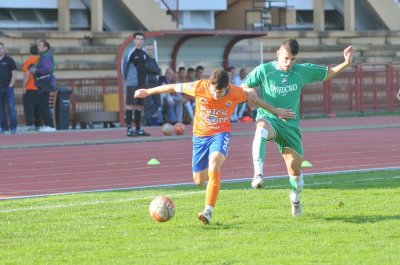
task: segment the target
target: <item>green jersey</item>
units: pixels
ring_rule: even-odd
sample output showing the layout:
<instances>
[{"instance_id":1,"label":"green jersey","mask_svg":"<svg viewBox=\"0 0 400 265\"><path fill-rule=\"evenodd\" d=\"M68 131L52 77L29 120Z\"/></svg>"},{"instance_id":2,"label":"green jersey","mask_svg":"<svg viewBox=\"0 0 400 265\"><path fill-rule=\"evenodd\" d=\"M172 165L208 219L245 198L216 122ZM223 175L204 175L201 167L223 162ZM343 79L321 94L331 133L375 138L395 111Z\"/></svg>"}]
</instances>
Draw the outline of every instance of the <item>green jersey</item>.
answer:
<instances>
[{"instance_id":1,"label":"green jersey","mask_svg":"<svg viewBox=\"0 0 400 265\"><path fill-rule=\"evenodd\" d=\"M294 64L289 72L285 72L279 69L276 60L268 63L260 65L250 72L243 82L246 85L253 88L260 87L260 97L265 101L275 107L278 108L292 109L296 114L296 119L287 119L287 125L298 127L299 123L299 112L301 89L307 84L312 82L325 80L328 72L328 66L309 64ZM257 118L267 116L272 119L280 119L262 108L258 108L257 113Z\"/></svg>"}]
</instances>

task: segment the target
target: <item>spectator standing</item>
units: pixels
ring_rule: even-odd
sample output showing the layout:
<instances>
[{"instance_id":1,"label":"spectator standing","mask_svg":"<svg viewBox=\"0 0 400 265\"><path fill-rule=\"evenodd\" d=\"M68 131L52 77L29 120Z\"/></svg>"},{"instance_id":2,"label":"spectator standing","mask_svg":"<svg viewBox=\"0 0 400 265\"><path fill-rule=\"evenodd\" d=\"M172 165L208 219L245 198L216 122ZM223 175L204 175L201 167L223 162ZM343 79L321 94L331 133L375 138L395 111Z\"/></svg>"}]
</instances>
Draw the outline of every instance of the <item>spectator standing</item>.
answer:
<instances>
[{"instance_id":1,"label":"spectator standing","mask_svg":"<svg viewBox=\"0 0 400 265\"><path fill-rule=\"evenodd\" d=\"M121 71L126 87L126 104L125 119L127 126L127 137L142 136L150 136L150 134L141 129L141 118L144 107L144 99L135 99L134 94L137 89L146 87L146 67L147 53L143 50L144 34L140 32L136 32L133 36L134 47L129 52L127 56L123 61L121 67ZM134 131L131 126L133 112L134 114L135 124L136 130Z\"/></svg>"},{"instance_id":2,"label":"spectator standing","mask_svg":"<svg viewBox=\"0 0 400 265\"><path fill-rule=\"evenodd\" d=\"M0 114L1 128L0 133L6 133L9 129L12 134L15 134L17 129L17 116L15 106L14 86L16 80L17 70L16 63L10 56L6 55L4 43L0 42ZM6 106L7 108L8 115L7 117L6 110Z\"/></svg>"},{"instance_id":3,"label":"spectator standing","mask_svg":"<svg viewBox=\"0 0 400 265\"><path fill-rule=\"evenodd\" d=\"M29 68L29 70L34 76L35 80L35 84L38 89L38 97L40 112L43 119L44 126L39 129L40 132L52 132L56 131L54 124L52 115L49 103L50 92L55 89L56 81L54 74L53 76L54 68L54 58L50 49L50 44L45 40L40 40L37 45L38 50L39 54L39 59L36 65Z\"/></svg>"},{"instance_id":4,"label":"spectator standing","mask_svg":"<svg viewBox=\"0 0 400 265\"><path fill-rule=\"evenodd\" d=\"M24 111L26 126L27 131L38 130L41 125L41 119L39 103L38 89L35 83L34 77L30 71L29 73L29 68L30 68L37 64L39 58L39 54L38 49L36 45L32 45L30 48L30 56L26 60L23 65L22 69L23 73L23 87L25 90L23 97L23 101Z\"/></svg>"},{"instance_id":5,"label":"spectator standing","mask_svg":"<svg viewBox=\"0 0 400 265\"><path fill-rule=\"evenodd\" d=\"M159 75L161 74L161 70L158 65L154 57L154 46L151 44L146 44L145 50L148 56L146 64L147 80L147 88L155 87L159 85ZM144 108L144 120L145 125L149 126L153 125L152 118L154 114L158 113L158 111L161 106L161 97L159 93L154 95L150 96L145 99Z\"/></svg>"}]
</instances>

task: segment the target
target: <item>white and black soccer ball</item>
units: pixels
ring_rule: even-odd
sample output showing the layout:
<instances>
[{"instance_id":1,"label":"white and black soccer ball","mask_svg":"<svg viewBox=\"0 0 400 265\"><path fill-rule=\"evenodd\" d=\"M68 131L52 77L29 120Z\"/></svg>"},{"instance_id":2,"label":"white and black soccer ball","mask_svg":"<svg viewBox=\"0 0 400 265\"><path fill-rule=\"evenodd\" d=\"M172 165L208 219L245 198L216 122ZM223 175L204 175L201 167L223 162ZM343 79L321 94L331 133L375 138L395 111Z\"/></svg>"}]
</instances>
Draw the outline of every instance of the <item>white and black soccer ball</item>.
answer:
<instances>
[{"instance_id":1,"label":"white and black soccer ball","mask_svg":"<svg viewBox=\"0 0 400 265\"><path fill-rule=\"evenodd\" d=\"M165 195L161 195L153 199L149 207L150 216L156 221L159 222L164 222L168 221L174 216L176 208L174 203L169 197Z\"/></svg>"}]
</instances>

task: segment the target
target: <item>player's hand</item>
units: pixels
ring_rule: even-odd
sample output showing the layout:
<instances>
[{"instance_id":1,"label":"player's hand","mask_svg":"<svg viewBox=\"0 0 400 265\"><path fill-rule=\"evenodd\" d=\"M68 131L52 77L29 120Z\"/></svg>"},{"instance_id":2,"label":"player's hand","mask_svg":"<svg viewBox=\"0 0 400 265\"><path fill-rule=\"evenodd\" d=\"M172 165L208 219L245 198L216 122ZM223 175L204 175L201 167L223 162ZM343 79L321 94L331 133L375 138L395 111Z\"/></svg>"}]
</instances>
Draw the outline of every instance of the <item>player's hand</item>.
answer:
<instances>
[{"instance_id":1,"label":"player's hand","mask_svg":"<svg viewBox=\"0 0 400 265\"><path fill-rule=\"evenodd\" d=\"M147 89L139 89L135 91L134 98L144 98L148 96L148 94L146 90Z\"/></svg>"},{"instance_id":2,"label":"player's hand","mask_svg":"<svg viewBox=\"0 0 400 265\"><path fill-rule=\"evenodd\" d=\"M285 109L277 108L274 114L280 118L281 120L286 121L286 119L294 119L296 117L296 113L290 109Z\"/></svg>"},{"instance_id":3,"label":"player's hand","mask_svg":"<svg viewBox=\"0 0 400 265\"><path fill-rule=\"evenodd\" d=\"M254 90L256 89L246 87L242 87L242 89L246 92L248 99L248 101L255 102L257 100L258 96L256 91Z\"/></svg>"},{"instance_id":4,"label":"player's hand","mask_svg":"<svg viewBox=\"0 0 400 265\"><path fill-rule=\"evenodd\" d=\"M354 51L352 46L349 46L345 49L344 49L343 53L345 61L349 66L352 63L353 59L353 55Z\"/></svg>"}]
</instances>

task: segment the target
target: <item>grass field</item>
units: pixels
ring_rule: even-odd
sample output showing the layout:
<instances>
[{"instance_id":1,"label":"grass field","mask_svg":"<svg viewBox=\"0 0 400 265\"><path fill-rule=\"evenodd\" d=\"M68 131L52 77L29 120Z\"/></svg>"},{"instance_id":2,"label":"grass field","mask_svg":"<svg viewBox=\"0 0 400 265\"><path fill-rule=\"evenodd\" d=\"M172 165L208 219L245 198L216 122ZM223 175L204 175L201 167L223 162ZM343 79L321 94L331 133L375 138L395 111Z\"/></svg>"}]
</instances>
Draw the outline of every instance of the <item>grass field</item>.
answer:
<instances>
[{"instance_id":1,"label":"grass field","mask_svg":"<svg viewBox=\"0 0 400 265\"><path fill-rule=\"evenodd\" d=\"M302 197L303 217L294 219L290 214L288 179L273 179L266 182L267 188L263 190L251 190L248 182L238 183L223 183L218 203L210 227L199 223L196 213L203 209L204 197L204 187L193 186L67 195L0 201L0 264L287 264L400 264L400 170L359 173L305 177L306 187ZM158 194L167 194L173 199L177 207L176 215L170 222L158 223L149 218L148 207L150 201Z\"/></svg>"}]
</instances>

